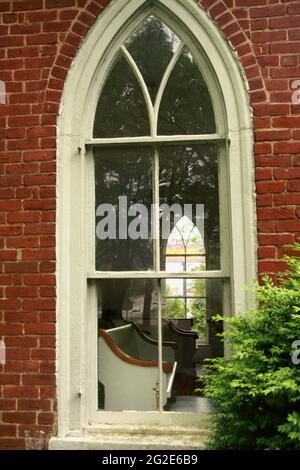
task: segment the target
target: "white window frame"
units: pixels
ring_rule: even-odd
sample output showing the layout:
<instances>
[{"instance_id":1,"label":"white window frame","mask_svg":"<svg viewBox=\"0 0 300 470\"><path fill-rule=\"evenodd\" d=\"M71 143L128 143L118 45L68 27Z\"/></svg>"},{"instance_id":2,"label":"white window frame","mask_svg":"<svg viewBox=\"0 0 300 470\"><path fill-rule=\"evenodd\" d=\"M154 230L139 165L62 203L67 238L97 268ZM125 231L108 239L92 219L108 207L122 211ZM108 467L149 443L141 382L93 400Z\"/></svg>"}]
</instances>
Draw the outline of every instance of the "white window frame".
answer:
<instances>
[{"instance_id":1,"label":"white window frame","mask_svg":"<svg viewBox=\"0 0 300 470\"><path fill-rule=\"evenodd\" d=\"M73 63L65 84L58 125L57 194L57 294L58 432L60 439L69 436L80 436L102 424L191 424L197 422L197 416L188 413L156 412L113 412L97 411L96 395L97 383L96 299L95 288L87 289L87 279L104 278L106 273L96 273L93 267L94 263L93 250L87 248L94 244L94 233L89 229L93 204L93 196L88 183L92 175L92 144L101 145L101 139L92 139L93 120L101 88L117 50L133 29L147 16L154 13L169 25L175 32L180 31L180 35L199 62L211 94L217 119L217 133L212 136L202 136L207 140L222 141L220 184L227 197L220 197L223 206L220 210L221 218L221 271L199 273L198 277L222 277L226 287L224 313L231 314L245 310L251 305L243 286L249 285L256 276L256 239L253 146L251 113L245 79L235 56L226 41L205 12L192 0L163 0L152 2L144 0L113 0L103 12L89 33ZM131 277L154 278L174 277L167 273L152 272L130 273ZM157 137L153 131L150 139L157 142L170 141L172 137ZM124 273L114 273L114 277L124 278ZM147 97L148 111L153 112ZM132 138L138 143L140 138ZM181 273L177 277L186 277Z\"/></svg>"}]
</instances>

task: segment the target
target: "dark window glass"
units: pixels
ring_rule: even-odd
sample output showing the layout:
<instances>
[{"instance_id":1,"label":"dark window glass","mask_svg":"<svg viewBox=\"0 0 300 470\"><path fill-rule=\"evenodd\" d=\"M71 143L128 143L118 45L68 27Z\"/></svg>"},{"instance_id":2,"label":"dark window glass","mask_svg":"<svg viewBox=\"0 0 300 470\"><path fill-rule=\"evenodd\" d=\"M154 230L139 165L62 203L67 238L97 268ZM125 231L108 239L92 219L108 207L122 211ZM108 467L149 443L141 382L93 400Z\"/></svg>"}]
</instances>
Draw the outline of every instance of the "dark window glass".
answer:
<instances>
[{"instance_id":1,"label":"dark window glass","mask_svg":"<svg viewBox=\"0 0 300 470\"><path fill-rule=\"evenodd\" d=\"M109 74L102 90L96 112L93 134L95 138L123 137L136 136L144 136L149 135L149 120L146 106L140 86L126 59L121 54Z\"/></svg>"},{"instance_id":2,"label":"dark window glass","mask_svg":"<svg viewBox=\"0 0 300 470\"><path fill-rule=\"evenodd\" d=\"M151 236L152 173L152 149L140 147L138 148L125 148L95 149L94 157L95 161L96 237L96 270L124 271L153 269L153 252ZM146 207L133 206L141 203ZM108 209L102 204L108 204Z\"/></svg>"},{"instance_id":3,"label":"dark window glass","mask_svg":"<svg viewBox=\"0 0 300 470\"><path fill-rule=\"evenodd\" d=\"M184 134L199 134L214 133L216 130L213 106L212 101L207 86L201 73L193 57L186 47L181 54L171 74L163 95L159 113L158 128L158 134L163 135Z\"/></svg>"}]
</instances>

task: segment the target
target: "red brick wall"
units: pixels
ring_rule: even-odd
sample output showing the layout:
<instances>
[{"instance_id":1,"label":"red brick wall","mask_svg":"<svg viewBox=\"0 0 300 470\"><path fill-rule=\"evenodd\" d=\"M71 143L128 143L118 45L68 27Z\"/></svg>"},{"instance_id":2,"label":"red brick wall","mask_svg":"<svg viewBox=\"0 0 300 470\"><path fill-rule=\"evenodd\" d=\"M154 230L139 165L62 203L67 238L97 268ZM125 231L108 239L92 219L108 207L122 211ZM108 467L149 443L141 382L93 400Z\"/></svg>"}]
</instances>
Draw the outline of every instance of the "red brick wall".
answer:
<instances>
[{"instance_id":1,"label":"red brick wall","mask_svg":"<svg viewBox=\"0 0 300 470\"><path fill-rule=\"evenodd\" d=\"M4 339L7 347L7 364L0 367L0 449L21 449L25 447L46 447L48 436L56 431L55 390L55 225L56 118L66 75L82 39L109 0L24 0L6 1L0 0L0 77L7 85L7 103L0 106L0 338ZM279 259L285 251L284 245L300 238L300 105L292 104L292 83L300 77L300 2L291 0L204 0L197 3L207 10L236 50L248 81L250 97L254 115L259 243L259 272L274 274L284 266Z\"/></svg>"}]
</instances>

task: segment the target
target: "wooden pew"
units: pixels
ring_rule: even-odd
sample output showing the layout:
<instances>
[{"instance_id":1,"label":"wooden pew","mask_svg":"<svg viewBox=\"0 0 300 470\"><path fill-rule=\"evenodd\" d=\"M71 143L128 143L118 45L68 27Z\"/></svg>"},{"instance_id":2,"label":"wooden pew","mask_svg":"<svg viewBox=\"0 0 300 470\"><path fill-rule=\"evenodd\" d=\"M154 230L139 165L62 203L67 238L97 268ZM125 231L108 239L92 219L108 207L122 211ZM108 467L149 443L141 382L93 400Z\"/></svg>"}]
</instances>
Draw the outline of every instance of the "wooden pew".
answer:
<instances>
[{"instance_id":1,"label":"wooden pew","mask_svg":"<svg viewBox=\"0 0 300 470\"><path fill-rule=\"evenodd\" d=\"M128 410L145 411L158 410L159 387L158 348L157 341L146 336L135 323L132 323L106 330L99 328L98 333L99 348L98 379L104 389L104 409L115 411ZM176 344L166 341L163 345L163 368L162 379L163 391L162 402L164 407L172 394L172 388L176 370L175 352Z\"/></svg>"}]
</instances>

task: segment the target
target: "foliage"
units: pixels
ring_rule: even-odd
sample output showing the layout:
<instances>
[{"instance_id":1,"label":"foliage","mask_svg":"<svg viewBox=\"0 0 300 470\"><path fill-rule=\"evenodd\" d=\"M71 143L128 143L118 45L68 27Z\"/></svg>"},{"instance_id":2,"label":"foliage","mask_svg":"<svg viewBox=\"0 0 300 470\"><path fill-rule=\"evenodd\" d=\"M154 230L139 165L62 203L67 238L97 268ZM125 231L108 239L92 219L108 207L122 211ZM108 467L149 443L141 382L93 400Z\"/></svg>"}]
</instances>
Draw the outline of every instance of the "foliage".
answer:
<instances>
[{"instance_id":1,"label":"foliage","mask_svg":"<svg viewBox=\"0 0 300 470\"><path fill-rule=\"evenodd\" d=\"M192 305L191 306L191 311L193 315L193 326L192 330L197 333L199 339L201 340L205 340L207 332L206 331L206 309L205 305L199 304L199 301L193 301Z\"/></svg>"},{"instance_id":2,"label":"foliage","mask_svg":"<svg viewBox=\"0 0 300 470\"><path fill-rule=\"evenodd\" d=\"M199 340L206 340L206 327L207 329L206 320L206 305L199 302L199 298L196 298L191 304L191 312L193 316L193 331L197 332ZM194 295L200 297L205 297L206 292L205 285L205 280L201 279L195 279L193 289L194 287Z\"/></svg>"},{"instance_id":3,"label":"foliage","mask_svg":"<svg viewBox=\"0 0 300 470\"><path fill-rule=\"evenodd\" d=\"M181 298L167 298L166 301L165 317L168 318L172 319L177 318L184 318L184 300Z\"/></svg>"},{"instance_id":4,"label":"foliage","mask_svg":"<svg viewBox=\"0 0 300 470\"><path fill-rule=\"evenodd\" d=\"M300 257L285 257L289 270L281 276L278 286L274 285L270 279L266 277L262 286L256 285L254 290L258 303L257 309L224 321L228 323L229 329L225 334L231 353L230 357L210 360L207 368L210 373L206 378L205 395L211 398L214 408L212 420L212 437L209 443L209 449L263 449L300 450L300 365L293 364L291 358L293 341L300 340ZM293 247L300 251L300 244Z\"/></svg>"},{"instance_id":5,"label":"foliage","mask_svg":"<svg viewBox=\"0 0 300 470\"><path fill-rule=\"evenodd\" d=\"M193 293L195 297L189 306L189 310L192 315L193 319L193 329L198 335L199 339L206 339L206 308L205 304L201 304L200 297L205 297L205 281L202 279L194 279L193 282ZM166 318L170 318L174 319L179 318L185 318L185 313L184 298L170 298L166 297L166 308L164 311L164 315ZM166 289L166 296L172 296L172 289L167 284Z\"/></svg>"}]
</instances>

